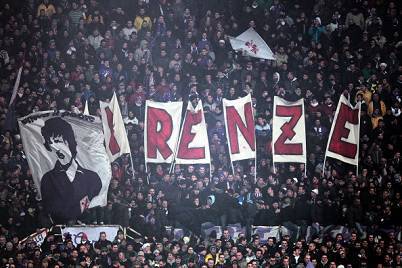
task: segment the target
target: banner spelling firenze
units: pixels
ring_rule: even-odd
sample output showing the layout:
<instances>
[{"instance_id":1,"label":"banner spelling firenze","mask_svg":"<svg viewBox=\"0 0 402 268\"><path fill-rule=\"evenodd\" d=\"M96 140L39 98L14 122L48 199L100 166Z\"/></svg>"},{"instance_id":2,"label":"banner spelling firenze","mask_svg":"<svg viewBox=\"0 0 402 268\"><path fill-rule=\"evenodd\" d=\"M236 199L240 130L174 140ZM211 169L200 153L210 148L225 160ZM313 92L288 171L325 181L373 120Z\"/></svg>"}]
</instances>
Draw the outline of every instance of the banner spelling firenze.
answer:
<instances>
[{"instance_id":1,"label":"banner spelling firenze","mask_svg":"<svg viewBox=\"0 0 402 268\"><path fill-rule=\"evenodd\" d=\"M294 102L289 102L279 97L275 96L274 98L273 121L273 132L272 137L273 163L280 162L291 162L306 163L306 134L305 127L304 104L304 100L300 99Z\"/></svg>"},{"instance_id":2,"label":"banner spelling firenze","mask_svg":"<svg viewBox=\"0 0 402 268\"><path fill-rule=\"evenodd\" d=\"M360 126L360 118L361 102L357 103L355 107L353 107L349 100L342 94L339 100L331 129L326 151L324 166L325 168L325 163L326 157L331 157L352 165L358 165Z\"/></svg>"},{"instance_id":3,"label":"banner spelling firenze","mask_svg":"<svg viewBox=\"0 0 402 268\"><path fill-rule=\"evenodd\" d=\"M172 163L175 159L177 164L210 163L210 158L207 131L201 101L194 108L189 102L185 115L184 121L180 131L181 121L182 102L161 103L146 101L145 133L144 138L146 163ZM303 99L294 102L290 102L275 96L274 101L273 130L273 162L291 162L306 163L306 137L304 103ZM234 100L223 99L224 120L231 162L246 159L256 158L256 145L254 119L251 96L248 96ZM332 126L326 152L326 156L332 157L353 165L357 165L358 157L360 115L360 103L353 107L345 97L341 95Z\"/></svg>"}]
</instances>

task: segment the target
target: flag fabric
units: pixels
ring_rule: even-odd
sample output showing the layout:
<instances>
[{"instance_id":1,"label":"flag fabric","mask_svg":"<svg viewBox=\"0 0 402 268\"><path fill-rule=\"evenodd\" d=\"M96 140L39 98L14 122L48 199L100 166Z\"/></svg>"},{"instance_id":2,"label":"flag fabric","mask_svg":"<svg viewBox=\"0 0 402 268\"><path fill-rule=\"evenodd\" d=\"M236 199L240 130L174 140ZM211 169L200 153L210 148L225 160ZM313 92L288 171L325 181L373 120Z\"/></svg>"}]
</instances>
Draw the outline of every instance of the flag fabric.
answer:
<instances>
[{"instance_id":1,"label":"flag fabric","mask_svg":"<svg viewBox=\"0 0 402 268\"><path fill-rule=\"evenodd\" d=\"M130 154L130 148L128 139L120 109L117 98L115 92L109 104L108 103L100 101L101 115L106 146L106 150L109 156L110 162L116 161L115 160L124 154Z\"/></svg>"},{"instance_id":2,"label":"flag fabric","mask_svg":"<svg viewBox=\"0 0 402 268\"><path fill-rule=\"evenodd\" d=\"M255 128L251 96L250 94L244 97L234 100L223 99L223 105L226 135L228 141L230 157L231 157L231 162L246 159L256 158L255 143Z\"/></svg>"},{"instance_id":3,"label":"flag fabric","mask_svg":"<svg viewBox=\"0 0 402 268\"><path fill-rule=\"evenodd\" d=\"M304 104L304 100L302 99L292 102L287 101L279 97L274 96L273 121L272 147L273 153L273 163L280 162L291 162L306 163L306 134L305 127Z\"/></svg>"},{"instance_id":4,"label":"flag fabric","mask_svg":"<svg viewBox=\"0 0 402 268\"><path fill-rule=\"evenodd\" d=\"M34 182L38 190L38 198L41 198L44 209L52 218L55 223L64 223L78 218L86 209L97 206L105 206L107 202L107 192L111 176L111 170L109 160L104 145L104 139L101 122L98 118L66 111L45 111L31 114L19 119L19 124L24 151L31 171Z\"/></svg>"},{"instance_id":5,"label":"flag fabric","mask_svg":"<svg viewBox=\"0 0 402 268\"><path fill-rule=\"evenodd\" d=\"M179 140L177 152L175 159L176 164L210 164L210 153L208 139L207 129L201 100L199 100L195 109L190 101L188 104Z\"/></svg>"},{"instance_id":6,"label":"flag fabric","mask_svg":"<svg viewBox=\"0 0 402 268\"><path fill-rule=\"evenodd\" d=\"M261 243L266 243L270 237L273 237L278 240L279 238L280 240L280 231L281 227L279 226L253 226L252 231L253 235L255 234L259 235L259 236Z\"/></svg>"},{"instance_id":7,"label":"flag fabric","mask_svg":"<svg viewBox=\"0 0 402 268\"><path fill-rule=\"evenodd\" d=\"M264 59L271 60L275 60L274 54L267 44L263 39L254 29L250 27L250 28L238 36L236 37L229 37L231 45L234 50L240 50L248 56Z\"/></svg>"},{"instance_id":8,"label":"flag fabric","mask_svg":"<svg viewBox=\"0 0 402 268\"><path fill-rule=\"evenodd\" d=\"M83 113L85 115L90 115L88 105L88 100L86 100L85 103L85 105Z\"/></svg>"},{"instance_id":9,"label":"flag fabric","mask_svg":"<svg viewBox=\"0 0 402 268\"><path fill-rule=\"evenodd\" d=\"M210 236L214 233L215 234L214 237L215 238L217 239L221 237L223 233L222 226L216 226L210 222L206 222L206 223L201 224L201 234L203 238L206 238Z\"/></svg>"},{"instance_id":10,"label":"flag fabric","mask_svg":"<svg viewBox=\"0 0 402 268\"><path fill-rule=\"evenodd\" d=\"M237 241L239 237L240 234L246 234L246 227L242 227L241 224L228 224L226 227L228 230L231 238L235 241Z\"/></svg>"},{"instance_id":11,"label":"flag fabric","mask_svg":"<svg viewBox=\"0 0 402 268\"><path fill-rule=\"evenodd\" d=\"M332 125L327 145L325 158L327 157L331 157L352 165L358 165L360 125L360 115L361 103L359 102L353 107L349 100L343 95L341 95L338 104ZM325 166L325 160L324 161L324 168Z\"/></svg>"},{"instance_id":12,"label":"flag fabric","mask_svg":"<svg viewBox=\"0 0 402 268\"><path fill-rule=\"evenodd\" d=\"M180 132L181 117L183 102L173 102L167 103L157 102L146 100L144 135L144 143L145 163L172 163L174 159Z\"/></svg>"}]
</instances>

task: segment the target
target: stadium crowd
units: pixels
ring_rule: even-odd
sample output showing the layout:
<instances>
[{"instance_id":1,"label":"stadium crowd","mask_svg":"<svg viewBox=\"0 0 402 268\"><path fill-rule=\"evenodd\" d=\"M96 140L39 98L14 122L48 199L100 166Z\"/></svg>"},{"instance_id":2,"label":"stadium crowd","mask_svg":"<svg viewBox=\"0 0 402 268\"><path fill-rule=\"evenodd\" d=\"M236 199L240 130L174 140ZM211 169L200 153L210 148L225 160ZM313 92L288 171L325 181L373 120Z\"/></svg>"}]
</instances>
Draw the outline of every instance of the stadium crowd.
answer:
<instances>
[{"instance_id":1,"label":"stadium crowd","mask_svg":"<svg viewBox=\"0 0 402 268\"><path fill-rule=\"evenodd\" d=\"M145 0L13 1L3 0L0 12L0 131L0 245L1 267L297 267L402 267L401 224L401 165L402 15L401 2L388 0L290 0L256 1L258 7L253 9L251 0ZM82 112L86 101L91 115L99 114L99 101L109 101L113 92L117 93L129 140L134 164L134 172L127 156L113 163L107 207L90 209L79 221L88 224L116 224L133 227L145 237L137 240L125 239L120 232L115 238L101 234L98 242L93 245L85 241L75 247L70 239L50 234L40 248L31 242L20 243L21 239L41 228L55 224L44 212L31 176L17 128L9 116L14 108L17 118L36 111L60 109ZM143 135L145 102L149 99L163 102L202 99L208 128L212 162L210 171L208 165L176 165L171 175L168 165L150 165L150 176L145 173ZM271 149L272 110L274 94L289 100L305 99L308 164L279 164L273 173ZM326 145L337 102L341 94L362 102L359 172L353 167L331 160L323 167ZM257 166L253 160L236 162L232 171L225 134L221 99L233 99L252 93L255 114L257 145ZM231 49L228 36L237 36L249 27L255 28L275 53L276 61L266 61L245 57ZM222 237L201 237L201 222L211 222L224 227L231 223L241 223L248 230L238 237L231 237L225 228ZM258 236L250 236L251 225L285 226L291 234L262 244ZM188 236L175 242L166 232L165 225L183 228ZM16 100L9 109L11 93L20 65L24 68ZM331 237L327 232L339 225L348 227L351 235Z\"/></svg>"}]
</instances>

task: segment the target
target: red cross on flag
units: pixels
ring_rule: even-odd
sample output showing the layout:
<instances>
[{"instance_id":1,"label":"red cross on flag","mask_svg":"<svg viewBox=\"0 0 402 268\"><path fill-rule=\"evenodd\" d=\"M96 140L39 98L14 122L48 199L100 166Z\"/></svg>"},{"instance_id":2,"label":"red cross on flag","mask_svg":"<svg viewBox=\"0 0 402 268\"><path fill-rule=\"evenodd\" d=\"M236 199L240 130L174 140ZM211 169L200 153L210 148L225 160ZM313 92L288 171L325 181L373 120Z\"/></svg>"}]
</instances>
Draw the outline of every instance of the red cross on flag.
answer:
<instances>
[{"instance_id":1,"label":"red cross on flag","mask_svg":"<svg viewBox=\"0 0 402 268\"><path fill-rule=\"evenodd\" d=\"M115 161L119 157L124 154L130 154L130 148L123 120L117 99L116 94L114 93L110 103L100 101L101 114L104 133L106 148L110 161L111 162Z\"/></svg>"},{"instance_id":2,"label":"red cross on flag","mask_svg":"<svg viewBox=\"0 0 402 268\"><path fill-rule=\"evenodd\" d=\"M263 39L253 28L250 28L244 32L240 35L236 37L229 37L231 45L234 50L243 51L244 55L264 59L271 60L275 60L274 54L267 44Z\"/></svg>"}]
</instances>

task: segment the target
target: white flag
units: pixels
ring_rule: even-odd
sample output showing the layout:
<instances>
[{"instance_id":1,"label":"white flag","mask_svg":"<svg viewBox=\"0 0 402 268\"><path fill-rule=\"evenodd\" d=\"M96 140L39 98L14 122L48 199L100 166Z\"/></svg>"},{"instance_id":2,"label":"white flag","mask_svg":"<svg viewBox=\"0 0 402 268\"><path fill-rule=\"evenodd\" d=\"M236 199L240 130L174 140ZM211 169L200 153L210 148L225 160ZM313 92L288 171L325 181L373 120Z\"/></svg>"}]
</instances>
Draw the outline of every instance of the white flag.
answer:
<instances>
[{"instance_id":1,"label":"white flag","mask_svg":"<svg viewBox=\"0 0 402 268\"><path fill-rule=\"evenodd\" d=\"M100 101L100 107L104 133L107 153L108 153L110 161L111 162L115 161L116 159L124 154L130 154L130 148L127 135L122 117L117 99L116 94L114 93L110 103Z\"/></svg>"},{"instance_id":2,"label":"white flag","mask_svg":"<svg viewBox=\"0 0 402 268\"><path fill-rule=\"evenodd\" d=\"M340 98L332 125L327 146L325 159L328 156L353 165L358 165L360 125L360 113L361 105L360 101L354 108L347 98L342 94Z\"/></svg>"},{"instance_id":3,"label":"white flag","mask_svg":"<svg viewBox=\"0 0 402 268\"><path fill-rule=\"evenodd\" d=\"M273 124L273 136L272 140L273 162L291 162L306 163L306 135L305 126L304 105L304 101L303 99L293 102L289 102L279 97L275 96L274 99Z\"/></svg>"},{"instance_id":4,"label":"white flag","mask_svg":"<svg viewBox=\"0 0 402 268\"><path fill-rule=\"evenodd\" d=\"M85 105L83 113L85 115L90 115L88 107L88 100L86 100L85 103Z\"/></svg>"},{"instance_id":5,"label":"white flag","mask_svg":"<svg viewBox=\"0 0 402 268\"><path fill-rule=\"evenodd\" d=\"M256 158L256 153L255 148L256 143L255 138L255 128L251 96L249 93L247 96L234 100L223 99L224 121L225 119L226 132L229 148L230 157L232 162L245 159Z\"/></svg>"},{"instance_id":6,"label":"white flag","mask_svg":"<svg viewBox=\"0 0 402 268\"><path fill-rule=\"evenodd\" d=\"M250 28L237 37L230 37L230 42L234 50L241 50L247 55L253 57L265 59L270 60L275 60L274 54L267 44L262 38L254 29L250 27Z\"/></svg>"},{"instance_id":7,"label":"white flag","mask_svg":"<svg viewBox=\"0 0 402 268\"><path fill-rule=\"evenodd\" d=\"M209 146L206 123L201 100L199 100L197 106L194 108L191 102L188 102L188 105L182 128L178 145L177 154L175 159L177 164L210 164L210 155Z\"/></svg>"},{"instance_id":8,"label":"white flag","mask_svg":"<svg viewBox=\"0 0 402 268\"><path fill-rule=\"evenodd\" d=\"M144 143L145 163L171 163L174 159L177 143L179 137L180 131L181 117L183 102L172 102L168 103L156 102L147 100L146 102L144 134Z\"/></svg>"},{"instance_id":9,"label":"white flag","mask_svg":"<svg viewBox=\"0 0 402 268\"><path fill-rule=\"evenodd\" d=\"M45 212L50 214L55 223L64 223L78 218L88 208L99 206L105 206L107 202L107 192L111 176L111 170L109 160L105 149L101 122L98 118L66 111L46 111L34 113L19 119L19 125L24 149L34 182L38 190L38 198L41 198Z\"/></svg>"}]
</instances>

